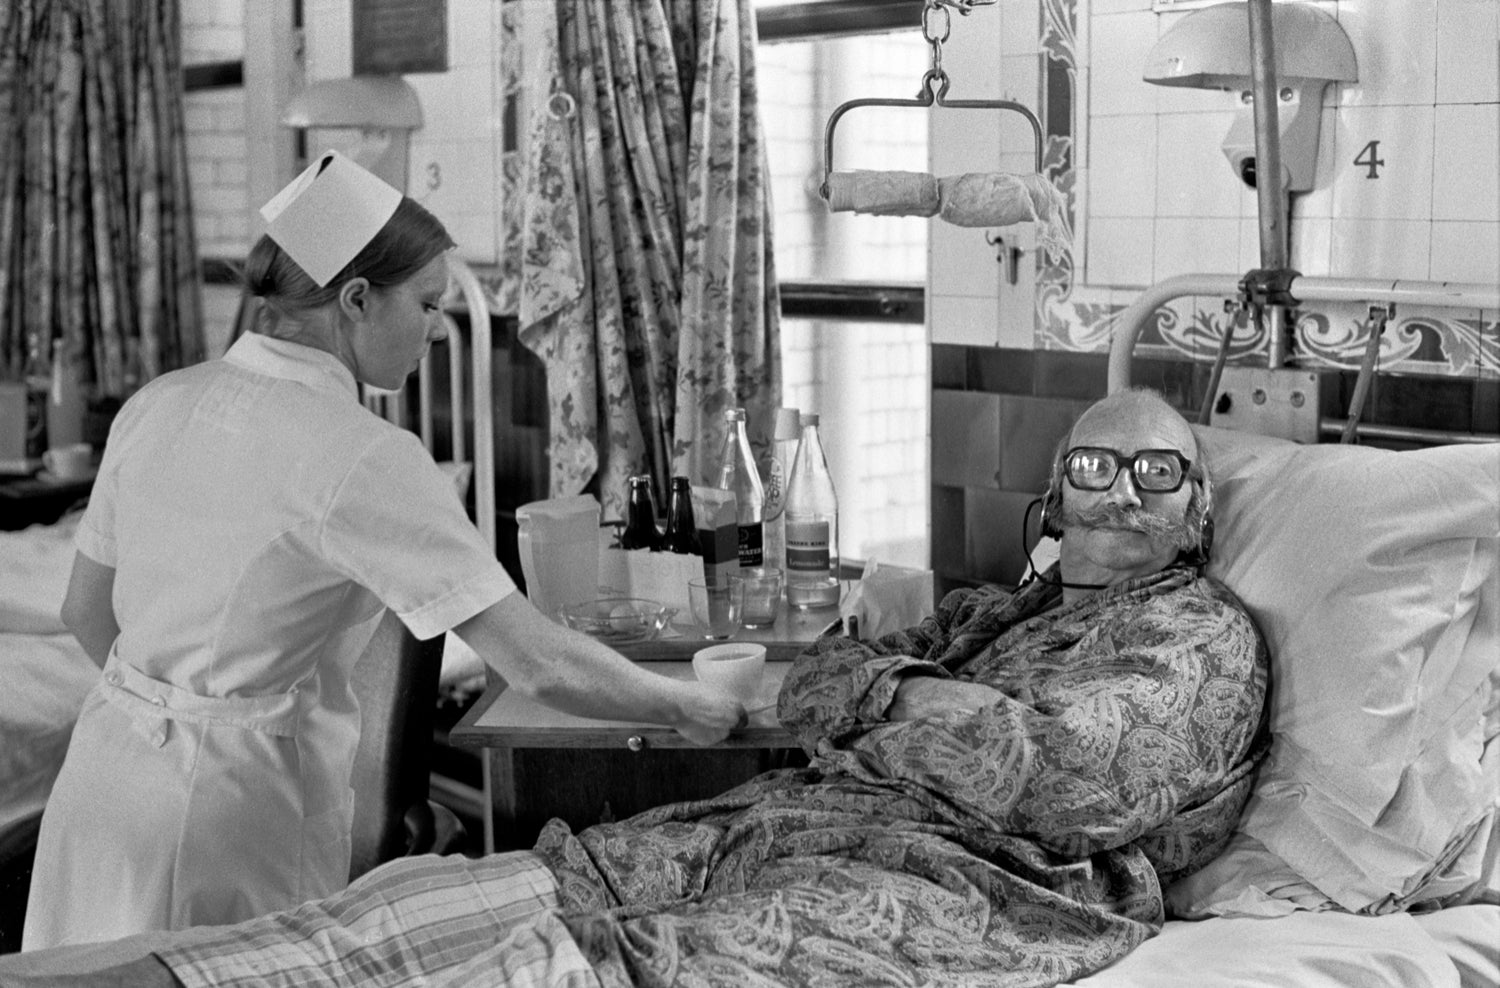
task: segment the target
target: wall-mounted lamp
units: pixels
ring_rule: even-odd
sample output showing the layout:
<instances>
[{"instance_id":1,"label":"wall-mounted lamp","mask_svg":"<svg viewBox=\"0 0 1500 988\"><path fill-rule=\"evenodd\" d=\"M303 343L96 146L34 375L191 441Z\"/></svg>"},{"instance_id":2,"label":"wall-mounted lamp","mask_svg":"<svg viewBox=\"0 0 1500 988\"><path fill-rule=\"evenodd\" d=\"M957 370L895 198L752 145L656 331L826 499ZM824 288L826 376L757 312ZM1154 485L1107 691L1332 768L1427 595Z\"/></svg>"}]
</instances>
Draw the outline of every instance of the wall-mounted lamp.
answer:
<instances>
[{"instance_id":1,"label":"wall-mounted lamp","mask_svg":"<svg viewBox=\"0 0 1500 988\"><path fill-rule=\"evenodd\" d=\"M1357 82L1354 48L1334 17L1313 4L1283 2L1271 4L1283 187L1287 192L1313 189L1323 91L1329 82ZM1252 97L1252 54L1248 12L1245 2L1231 2L1201 9L1182 18L1161 37L1150 52L1143 75L1145 81L1159 85L1235 91L1242 93L1242 104L1222 147L1236 175L1249 186L1255 187L1255 148Z\"/></svg>"},{"instance_id":2,"label":"wall-mounted lamp","mask_svg":"<svg viewBox=\"0 0 1500 988\"><path fill-rule=\"evenodd\" d=\"M358 138L351 146L339 148L349 157L399 190L405 191L407 184L409 134L423 124L423 115L415 89L399 76L363 75L345 79L325 80L312 83L290 100L281 114L281 124L295 128L334 128L359 130Z\"/></svg>"}]
</instances>

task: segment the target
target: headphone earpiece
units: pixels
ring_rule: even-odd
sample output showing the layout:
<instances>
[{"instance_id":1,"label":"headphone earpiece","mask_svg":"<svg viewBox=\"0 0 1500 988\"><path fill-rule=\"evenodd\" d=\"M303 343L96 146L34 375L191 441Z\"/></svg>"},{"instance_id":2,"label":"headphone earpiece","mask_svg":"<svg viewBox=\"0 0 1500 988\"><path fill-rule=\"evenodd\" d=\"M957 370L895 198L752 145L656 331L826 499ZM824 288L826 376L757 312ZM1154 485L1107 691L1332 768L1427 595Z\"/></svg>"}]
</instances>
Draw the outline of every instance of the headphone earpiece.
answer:
<instances>
[{"instance_id":1,"label":"headphone earpiece","mask_svg":"<svg viewBox=\"0 0 1500 988\"><path fill-rule=\"evenodd\" d=\"M1185 564L1198 568L1206 566L1210 559L1214 534L1214 523L1211 515L1205 514L1200 518L1198 542L1194 548L1183 551L1181 559Z\"/></svg>"}]
</instances>

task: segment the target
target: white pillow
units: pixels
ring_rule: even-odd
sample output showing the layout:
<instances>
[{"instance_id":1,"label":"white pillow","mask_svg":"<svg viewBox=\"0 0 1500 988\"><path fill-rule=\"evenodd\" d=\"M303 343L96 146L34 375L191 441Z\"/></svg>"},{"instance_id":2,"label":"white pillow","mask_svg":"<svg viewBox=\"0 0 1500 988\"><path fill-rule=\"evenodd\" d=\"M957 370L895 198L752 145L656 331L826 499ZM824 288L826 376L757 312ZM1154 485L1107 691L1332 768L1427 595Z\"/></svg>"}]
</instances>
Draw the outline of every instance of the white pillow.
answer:
<instances>
[{"instance_id":1,"label":"white pillow","mask_svg":"<svg viewBox=\"0 0 1500 988\"><path fill-rule=\"evenodd\" d=\"M1500 444L1437 447L1398 453L1354 446L1308 445L1195 426L1215 485L1216 540L1209 571L1238 594L1265 633L1272 656L1272 748L1239 828L1344 908L1379 911L1412 902L1490 821L1497 800L1493 763L1488 775L1481 764L1500 650Z\"/></svg>"}]
</instances>

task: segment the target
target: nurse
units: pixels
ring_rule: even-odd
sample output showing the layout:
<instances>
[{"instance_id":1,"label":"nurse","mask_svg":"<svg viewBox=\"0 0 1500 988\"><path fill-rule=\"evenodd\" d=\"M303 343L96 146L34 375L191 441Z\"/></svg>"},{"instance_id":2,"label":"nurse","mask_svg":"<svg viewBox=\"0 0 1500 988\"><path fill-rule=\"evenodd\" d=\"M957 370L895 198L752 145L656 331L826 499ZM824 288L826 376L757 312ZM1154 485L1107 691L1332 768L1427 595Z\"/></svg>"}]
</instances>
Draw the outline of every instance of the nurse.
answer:
<instances>
[{"instance_id":1,"label":"nurse","mask_svg":"<svg viewBox=\"0 0 1500 988\"><path fill-rule=\"evenodd\" d=\"M110 939L144 930L230 923L336 892L348 882L353 794L349 784L361 724L349 673L388 607L422 640L452 629L515 688L561 710L592 717L643 719L670 726L703 745L722 739L744 714L738 703L703 687L648 673L603 645L544 618L517 589L469 520L450 483L414 435L367 411L357 398L357 383L397 389L444 330L439 307L447 286L448 233L431 214L340 154L322 156L261 211L269 226L247 260L247 288L262 300L257 325L220 359L164 375L139 390L115 418L88 510L80 523L63 619L104 673L84 705L42 822L23 938L23 949Z\"/></svg>"}]
</instances>

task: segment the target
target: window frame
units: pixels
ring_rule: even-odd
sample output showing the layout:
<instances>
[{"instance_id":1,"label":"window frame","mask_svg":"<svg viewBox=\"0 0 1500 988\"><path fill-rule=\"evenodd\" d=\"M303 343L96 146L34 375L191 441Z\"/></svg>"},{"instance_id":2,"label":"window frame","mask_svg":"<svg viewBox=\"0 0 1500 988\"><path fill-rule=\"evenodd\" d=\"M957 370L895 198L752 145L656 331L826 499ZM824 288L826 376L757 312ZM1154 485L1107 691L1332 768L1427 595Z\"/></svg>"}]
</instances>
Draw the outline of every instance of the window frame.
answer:
<instances>
[{"instance_id":1,"label":"window frame","mask_svg":"<svg viewBox=\"0 0 1500 988\"><path fill-rule=\"evenodd\" d=\"M816 0L756 8L758 44L771 44L884 33L920 28L925 0ZM778 280L782 318L871 323L875 322L925 324L925 283L806 279Z\"/></svg>"}]
</instances>

